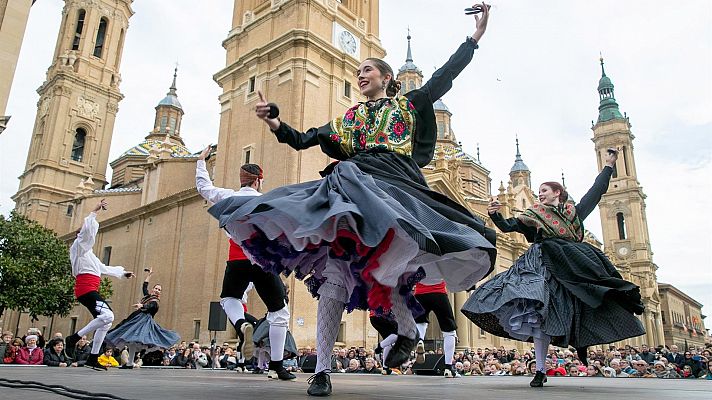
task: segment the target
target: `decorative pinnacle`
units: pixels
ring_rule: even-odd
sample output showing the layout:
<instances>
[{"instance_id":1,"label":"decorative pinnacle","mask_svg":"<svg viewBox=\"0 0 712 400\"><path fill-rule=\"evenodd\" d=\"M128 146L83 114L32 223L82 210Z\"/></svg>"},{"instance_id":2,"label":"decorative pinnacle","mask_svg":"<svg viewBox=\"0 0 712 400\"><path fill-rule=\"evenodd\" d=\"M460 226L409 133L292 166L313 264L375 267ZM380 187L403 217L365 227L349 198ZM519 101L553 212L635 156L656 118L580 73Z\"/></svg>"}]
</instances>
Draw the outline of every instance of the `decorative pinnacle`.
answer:
<instances>
[{"instance_id":1,"label":"decorative pinnacle","mask_svg":"<svg viewBox=\"0 0 712 400\"><path fill-rule=\"evenodd\" d=\"M564 170L562 168L561 172L562 186L563 186L565 190L566 189L565 178L564 174Z\"/></svg>"},{"instance_id":2,"label":"decorative pinnacle","mask_svg":"<svg viewBox=\"0 0 712 400\"><path fill-rule=\"evenodd\" d=\"M411 44L410 43L411 39L410 30L408 26L408 33L407 38L408 42L407 55L406 62L413 62L413 60L411 48Z\"/></svg>"},{"instance_id":3,"label":"decorative pinnacle","mask_svg":"<svg viewBox=\"0 0 712 400\"><path fill-rule=\"evenodd\" d=\"M518 135L516 134L515 133L516 151L516 156L515 160L522 161L522 160L519 148Z\"/></svg>"},{"instance_id":4,"label":"decorative pinnacle","mask_svg":"<svg viewBox=\"0 0 712 400\"><path fill-rule=\"evenodd\" d=\"M176 86L177 74L177 63L176 66L174 70L173 80L168 94L171 95L175 95L177 96L176 92L177 88Z\"/></svg>"},{"instance_id":5,"label":"decorative pinnacle","mask_svg":"<svg viewBox=\"0 0 712 400\"><path fill-rule=\"evenodd\" d=\"M476 146L477 152L477 160L479 164L480 162L480 147L478 142L477 144L477 148Z\"/></svg>"},{"instance_id":6,"label":"decorative pinnacle","mask_svg":"<svg viewBox=\"0 0 712 400\"><path fill-rule=\"evenodd\" d=\"M602 76L606 77L604 66L604 59L601 52L599 52L599 60L601 65L602 71Z\"/></svg>"}]
</instances>

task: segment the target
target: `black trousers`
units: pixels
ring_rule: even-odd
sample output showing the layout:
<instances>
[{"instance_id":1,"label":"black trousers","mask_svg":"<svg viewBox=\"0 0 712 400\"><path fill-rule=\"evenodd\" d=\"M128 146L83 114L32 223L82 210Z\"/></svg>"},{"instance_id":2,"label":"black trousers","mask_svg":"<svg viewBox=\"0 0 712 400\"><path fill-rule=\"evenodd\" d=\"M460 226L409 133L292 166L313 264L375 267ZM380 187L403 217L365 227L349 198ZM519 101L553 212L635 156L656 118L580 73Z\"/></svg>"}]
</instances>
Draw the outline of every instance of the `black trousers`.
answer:
<instances>
[{"instance_id":1,"label":"black trousers","mask_svg":"<svg viewBox=\"0 0 712 400\"><path fill-rule=\"evenodd\" d=\"M82 295L77 298L77 301L85 307L91 314L95 318L98 316L102 308L105 309L111 310L110 306L106 302L97 291L92 291Z\"/></svg>"},{"instance_id":2,"label":"black trousers","mask_svg":"<svg viewBox=\"0 0 712 400\"><path fill-rule=\"evenodd\" d=\"M384 339L392 334L397 334L397 323L393 320L385 317L379 316L370 316L370 323L377 331L383 340Z\"/></svg>"},{"instance_id":3,"label":"black trousers","mask_svg":"<svg viewBox=\"0 0 712 400\"><path fill-rule=\"evenodd\" d=\"M241 299L250 283L253 283L256 291L267 307L268 311L275 312L280 310L286 306L285 299L286 293L284 285L278 276L265 272L258 266L253 264L248 260L233 260L227 262L220 298L231 297Z\"/></svg>"},{"instance_id":4,"label":"black trousers","mask_svg":"<svg viewBox=\"0 0 712 400\"><path fill-rule=\"evenodd\" d=\"M429 315L431 311L434 312L440 326L440 331L445 332L455 331L457 327L450 302L447 293L428 293L415 295L416 299L426 311L422 315L415 319L415 323L429 323Z\"/></svg>"}]
</instances>

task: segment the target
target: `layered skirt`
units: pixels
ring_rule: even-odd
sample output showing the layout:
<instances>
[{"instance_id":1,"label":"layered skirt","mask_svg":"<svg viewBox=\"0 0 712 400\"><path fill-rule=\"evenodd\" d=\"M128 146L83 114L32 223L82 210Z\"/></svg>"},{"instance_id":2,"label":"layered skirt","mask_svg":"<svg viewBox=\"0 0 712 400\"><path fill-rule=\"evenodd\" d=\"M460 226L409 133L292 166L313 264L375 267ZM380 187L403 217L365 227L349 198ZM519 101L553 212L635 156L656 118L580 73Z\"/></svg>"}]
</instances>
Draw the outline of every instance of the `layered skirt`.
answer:
<instances>
[{"instance_id":1,"label":"layered skirt","mask_svg":"<svg viewBox=\"0 0 712 400\"><path fill-rule=\"evenodd\" d=\"M158 325L150 314L137 310L107 333L105 340L106 345L116 348L122 348L126 345L131 345L140 350L152 351L158 349L165 349L169 348L180 341L180 337L176 332L165 329Z\"/></svg>"},{"instance_id":2,"label":"layered skirt","mask_svg":"<svg viewBox=\"0 0 712 400\"><path fill-rule=\"evenodd\" d=\"M475 290L462 308L462 312L472 321L487 332L502 337L525 341L549 337L554 345L581 347L609 343L644 334L645 330L640 321L634 314L642 314L644 309L638 286L623 279L619 273L602 252L589 244L558 239L547 239L540 243L534 243L508 270L498 274Z\"/></svg>"},{"instance_id":3,"label":"layered skirt","mask_svg":"<svg viewBox=\"0 0 712 400\"><path fill-rule=\"evenodd\" d=\"M335 163L322 172L323 179L278 188L262 196L250 198L232 197L215 204L209 211L241 246L252 261L270 273L295 274L298 279L303 279L314 296L325 295L345 301L348 311L355 309L373 309L380 313L389 308L391 291L398 290L412 309L418 308L410 289L419 280L436 283L443 278L452 291L468 290L492 270L496 254L494 245L495 233L465 209L445 196L430 190L415 162L411 158L391 153L362 153L346 161Z\"/></svg>"}]
</instances>

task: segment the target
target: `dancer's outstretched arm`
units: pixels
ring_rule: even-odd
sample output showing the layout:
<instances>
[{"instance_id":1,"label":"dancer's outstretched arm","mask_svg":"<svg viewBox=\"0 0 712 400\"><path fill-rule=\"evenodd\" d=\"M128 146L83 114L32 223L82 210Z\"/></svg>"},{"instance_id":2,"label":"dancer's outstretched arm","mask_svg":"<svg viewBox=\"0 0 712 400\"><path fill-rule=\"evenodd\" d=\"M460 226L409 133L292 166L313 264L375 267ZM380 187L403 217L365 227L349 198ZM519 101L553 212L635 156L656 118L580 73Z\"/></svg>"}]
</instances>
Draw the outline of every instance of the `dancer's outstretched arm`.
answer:
<instances>
[{"instance_id":1,"label":"dancer's outstretched arm","mask_svg":"<svg viewBox=\"0 0 712 400\"><path fill-rule=\"evenodd\" d=\"M311 128L305 132L301 132L291 127L277 118L269 118L270 107L268 102L262 92L258 91L260 100L256 105L256 116L267 124L280 143L285 143L296 150L302 150L319 145L324 153L330 157L339 160L343 160L349 157L342 148L339 140L332 140L331 135L332 131L330 122L318 128Z\"/></svg>"},{"instance_id":2,"label":"dancer's outstretched arm","mask_svg":"<svg viewBox=\"0 0 712 400\"><path fill-rule=\"evenodd\" d=\"M215 187L212 182L206 167L206 162L205 160L211 149L211 146L207 146L201 153L196 164L196 187L201 196L212 203L216 203L224 199L235 195L236 191L230 189Z\"/></svg>"},{"instance_id":3,"label":"dancer's outstretched arm","mask_svg":"<svg viewBox=\"0 0 712 400\"><path fill-rule=\"evenodd\" d=\"M506 219L498 212L501 207L499 201L493 198L490 202L487 209L489 215L495 225L504 233L513 232L521 233L528 237L531 235L532 237L536 235L536 229L523 224L516 218L508 218Z\"/></svg>"},{"instance_id":4,"label":"dancer's outstretched arm","mask_svg":"<svg viewBox=\"0 0 712 400\"><path fill-rule=\"evenodd\" d=\"M100 210L105 209L107 205L106 201L103 198L85 218L82 226L78 233L75 241L72 246L78 250L80 254L83 254L92 251L98 231L99 225L96 219L97 214Z\"/></svg>"},{"instance_id":5,"label":"dancer's outstretched arm","mask_svg":"<svg viewBox=\"0 0 712 400\"><path fill-rule=\"evenodd\" d=\"M577 215L582 222L593 210L600 200L603 194L605 194L608 188L609 184L618 155L618 151L615 149L609 149L606 155L605 164L606 164L597 177L593 185L582 198L580 202L576 206Z\"/></svg>"},{"instance_id":6,"label":"dancer's outstretched arm","mask_svg":"<svg viewBox=\"0 0 712 400\"><path fill-rule=\"evenodd\" d=\"M489 16L489 8L482 2L483 10L481 18L475 13L476 28L475 33L464 42L443 66L436 71L428 81L419 89L428 95L431 103L435 102L439 99L452 88L452 82L472 60L473 54L486 30Z\"/></svg>"}]
</instances>

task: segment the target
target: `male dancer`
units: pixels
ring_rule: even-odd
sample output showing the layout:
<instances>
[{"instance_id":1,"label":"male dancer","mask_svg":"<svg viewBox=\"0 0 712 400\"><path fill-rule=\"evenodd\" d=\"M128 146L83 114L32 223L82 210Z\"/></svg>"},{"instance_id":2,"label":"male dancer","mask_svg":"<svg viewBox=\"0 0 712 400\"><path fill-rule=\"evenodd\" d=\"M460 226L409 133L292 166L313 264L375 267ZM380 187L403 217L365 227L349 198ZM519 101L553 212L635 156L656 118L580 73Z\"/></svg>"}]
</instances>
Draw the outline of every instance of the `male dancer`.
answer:
<instances>
[{"instance_id":1,"label":"male dancer","mask_svg":"<svg viewBox=\"0 0 712 400\"><path fill-rule=\"evenodd\" d=\"M221 295L221 304L231 322L242 335L241 340L242 351L245 358L252 358L254 346L252 335L254 326L245 320L245 312L241 300L251 281L268 310L267 319L270 325L269 334L271 346L268 378L291 380L297 378L283 367L284 347L290 314L284 300L285 295L284 286L278 276L265 272L258 266L252 264L238 245L230 239L230 261L227 262ZM215 203L232 196L259 196L263 178L262 170L257 164L245 164L240 169L240 178L241 188L237 191L213 186L206 167L206 159L213 147L209 146L199 154L196 169L196 186L198 191L206 200Z\"/></svg>"},{"instance_id":2,"label":"male dancer","mask_svg":"<svg viewBox=\"0 0 712 400\"><path fill-rule=\"evenodd\" d=\"M416 363L422 363L425 361L424 354L424 345L423 341L429 322L428 317L431 311L434 312L443 335L444 346L445 366L444 376L449 377L460 377L453 364L455 347L457 337L456 332L457 327L450 302L447 293L446 283L443 281L433 285L429 285L417 283L415 289L415 298L424 308L425 312L415 319L420 338L416 348Z\"/></svg>"},{"instance_id":3,"label":"male dancer","mask_svg":"<svg viewBox=\"0 0 712 400\"><path fill-rule=\"evenodd\" d=\"M83 328L66 339L66 348L73 349L82 336L94 332L91 352L84 366L102 370L108 370L105 366L99 364L98 359L104 339L112 324L114 317L112 310L98 292L102 274L120 278L130 278L134 276L134 272L126 271L122 266L107 266L102 263L92 250L99 227L96 216L100 210L106 210L107 204L103 198L84 220L82 227L78 232L75 240L70 248L70 259L72 266L72 273L76 280L74 289L77 300L88 309L94 318Z\"/></svg>"}]
</instances>

